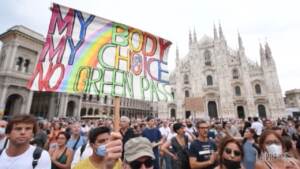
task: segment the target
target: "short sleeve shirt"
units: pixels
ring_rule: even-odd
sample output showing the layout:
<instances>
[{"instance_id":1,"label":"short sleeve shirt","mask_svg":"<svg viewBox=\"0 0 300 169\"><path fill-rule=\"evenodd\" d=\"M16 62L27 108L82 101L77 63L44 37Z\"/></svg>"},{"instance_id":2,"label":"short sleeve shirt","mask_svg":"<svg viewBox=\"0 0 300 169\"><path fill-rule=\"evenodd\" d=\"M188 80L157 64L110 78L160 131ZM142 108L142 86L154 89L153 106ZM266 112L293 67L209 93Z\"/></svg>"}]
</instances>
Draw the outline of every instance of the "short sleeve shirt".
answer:
<instances>
[{"instance_id":1,"label":"short sleeve shirt","mask_svg":"<svg viewBox=\"0 0 300 169\"><path fill-rule=\"evenodd\" d=\"M208 142L203 142L197 139L191 143L189 153L189 157L196 157L197 161L197 162L201 162L208 161L210 159L210 155L215 151L217 151L217 147L215 143L211 140L207 141ZM205 168L203 169L212 169L217 165L215 164L212 165Z\"/></svg>"}]
</instances>

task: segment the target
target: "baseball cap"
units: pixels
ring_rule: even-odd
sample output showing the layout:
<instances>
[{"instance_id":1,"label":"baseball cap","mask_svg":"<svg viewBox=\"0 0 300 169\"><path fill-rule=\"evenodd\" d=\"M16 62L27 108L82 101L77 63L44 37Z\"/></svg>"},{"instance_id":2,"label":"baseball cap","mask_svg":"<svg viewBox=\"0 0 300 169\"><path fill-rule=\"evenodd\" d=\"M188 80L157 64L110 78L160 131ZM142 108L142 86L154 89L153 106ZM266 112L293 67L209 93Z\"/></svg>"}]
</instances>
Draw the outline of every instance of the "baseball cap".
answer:
<instances>
[{"instance_id":1,"label":"baseball cap","mask_svg":"<svg viewBox=\"0 0 300 169\"><path fill-rule=\"evenodd\" d=\"M126 142L124 149L124 158L127 162L131 162L139 158L144 156L148 156L152 158L153 159L155 158L154 155L152 148L152 145L148 139L143 137L135 137Z\"/></svg>"}]
</instances>

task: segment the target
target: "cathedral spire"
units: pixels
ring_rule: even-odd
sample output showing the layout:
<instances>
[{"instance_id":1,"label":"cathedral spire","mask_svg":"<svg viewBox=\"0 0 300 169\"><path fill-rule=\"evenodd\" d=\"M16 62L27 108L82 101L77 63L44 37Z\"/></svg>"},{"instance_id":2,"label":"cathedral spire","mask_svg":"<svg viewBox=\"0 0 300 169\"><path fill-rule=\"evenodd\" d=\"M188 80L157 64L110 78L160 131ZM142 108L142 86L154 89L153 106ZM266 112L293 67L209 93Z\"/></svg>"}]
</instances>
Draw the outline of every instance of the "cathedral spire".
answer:
<instances>
[{"instance_id":1,"label":"cathedral spire","mask_svg":"<svg viewBox=\"0 0 300 169\"><path fill-rule=\"evenodd\" d=\"M191 48L192 44L192 37L191 30L189 30L189 48Z\"/></svg>"},{"instance_id":2,"label":"cathedral spire","mask_svg":"<svg viewBox=\"0 0 300 169\"><path fill-rule=\"evenodd\" d=\"M238 38L239 50L240 50L244 49L242 39L239 32L238 33Z\"/></svg>"},{"instance_id":3,"label":"cathedral spire","mask_svg":"<svg viewBox=\"0 0 300 169\"><path fill-rule=\"evenodd\" d=\"M260 53L259 51L260 55L260 64L263 65L264 65L265 61L265 53L263 47L261 43L259 43L260 49Z\"/></svg>"},{"instance_id":4,"label":"cathedral spire","mask_svg":"<svg viewBox=\"0 0 300 169\"><path fill-rule=\"evenodd\" d=\"M176 64L180 63L179 62L179 50L177 44L176 46Z\"/></svg>"},{"instance_id":5,"label":"cathedral spire","mask_svg":"<svg viewBox=\"0 0 300 169\"><path fill-rule=\"evenodd\" d=\"M214 29L213 27L214 31L214 40L218 40L218 36L217 31L215 24L213 25Z\"/></svg>"},{"instance_id":6,"label":"cathedral spire","mask_svg":"<svg viewBox=\"0 0 300 169\"><path fill-rule=\"evenodd\" d=\"M267 59L272 57L271 49L270 48L268 44L268 42L266 42L265 47L265 54Z\"/></svg>"},{"instance_id":7,"label":"cathedral spire","mask_svg":"<svg viewBox=\"0 0 300 169\"><path fill-rule=\"evenodd\" d=\"M260 56L263 57L264 57L265 53L264 54L264 50L261 43L259 43L260 49Z\"/></svg>"},{"instance_id":8,"label":"cathedral spire","mask_svg":"<svg viewBox=\"0 0 300 169\"><path fill-rule=\"evenodd\" d=\"M224 37L221 25L221 23L219 23L219 38L222 40L224 40Z\"/></svg>"},{"instance_id":9,"label":"cathedral spire","mask_svg":"<svg viewBox=\"0 0 300 169\"><path fill-rule=\"evenodd\" d=\"M197 43L197 36L196 31L194 26L194 32L193 33L194 39L194 43Z\"/></svg>"}]
</instances>

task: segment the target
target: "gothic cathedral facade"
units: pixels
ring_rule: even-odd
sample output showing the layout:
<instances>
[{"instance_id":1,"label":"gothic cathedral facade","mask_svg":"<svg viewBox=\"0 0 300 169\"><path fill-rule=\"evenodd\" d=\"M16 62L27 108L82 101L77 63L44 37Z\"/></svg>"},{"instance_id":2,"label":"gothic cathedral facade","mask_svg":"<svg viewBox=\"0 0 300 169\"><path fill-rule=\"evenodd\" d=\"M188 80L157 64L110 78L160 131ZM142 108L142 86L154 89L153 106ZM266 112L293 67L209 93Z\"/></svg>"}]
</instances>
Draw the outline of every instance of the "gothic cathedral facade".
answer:
<instances>
[{"instance_id":1,"label":"gothic cathedral facade","mask_svg":"<svg viewBox=\"0 0 300 169\"><path fill-rule=\"evenodd\" d=\"M172 87L172 94L174 97L174 103L168 103L167 110L167 117L186 118L192 117L195 118L241 118L257 116L264 118L275 118L280 116L284 111L285 107L281 89L278 78L275 62L267 42L263 47L260 43L260 64L253 62L246 57L245 51L241 37L238 34L238 41L239 47L236 51L229 47L223 34L221 25L219 25L218 31L214 25L214 34L213 38L204 36L198 41L194 30L193 35L189 32L189 52L183 59L179 59L179 52L176 48L176 68L170 75L170 83ZM194 111L189 109L185 104L187 99L192 99L195 98L201 98L201 102L197 102L204 108L200 111Z\"/></svg>"}]
</instances>

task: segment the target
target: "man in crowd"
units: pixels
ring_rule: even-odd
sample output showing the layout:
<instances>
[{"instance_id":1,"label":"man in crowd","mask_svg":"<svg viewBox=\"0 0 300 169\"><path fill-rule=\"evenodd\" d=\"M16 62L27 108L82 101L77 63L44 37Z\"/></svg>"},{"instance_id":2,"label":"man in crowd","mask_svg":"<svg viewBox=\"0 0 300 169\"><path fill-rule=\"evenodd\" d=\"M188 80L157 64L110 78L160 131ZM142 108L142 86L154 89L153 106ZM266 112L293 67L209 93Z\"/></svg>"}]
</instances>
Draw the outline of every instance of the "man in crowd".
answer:
<instances>
[{"instance_id":1,"label":"man in crowd","mask_svg":"<svg viewBox=\"0 0 300 169\"><path fill-rule=\"evenodd\" d=\"M130 126L130 119L128 117L124 116L123 115L120 119L120 132L123 138L122 137L123 148L124 150L124 146L127 141L132 138L135 137L134 131L133 130ZM123 160L124 153L123 151L122 154L122 158Z\"/></svg>"},{"instance_id":2,"label":"man in crowd","mask_svg":"<svg viewBox=\"0 0 300 169\"><path fill-rule=\"evenodd\" d=\"M4 149L6 147L8 143L8 139L5 134L5 131L7 123L5 120L0 120L0 150Z\"/></svg>"},{"instance_id":3,"label":"man in crowd","mask_svg":"<svg viewBox=\"0 0 300 169\"><path fill-rule=\"evenodd\" d=\"M203 121L199 121L196 125L199 134L198 138L191 143L190 148L189 158L190 164L191 169L212 169L216 166L217 156L215 152L217 150L217 146L216 145L213 141L208 139L208 134L209 126L207 122Z\"/></svg>"},{"instance_id":4,"label":"man in crowd","mask_svg":"<svg viewBox=\"0 0 300 169\"><path fill-rule=\"evenodd\" d=\"M273 125L271 120L267 119L266 121L265 119L265 126L264 130L272 130Z\"/></svg>"},{"instance_id":5,"label":"man in crowd","mask_svg":"<svg viewBox=\"0 0 300 169\"><path fill-rule=\"evenodd\" d=\"M17 115L11 119L7 125L6 132L9 139L9 143L6 149L1 152L0 159L0 168L9 169L7 168L16 169L51 169L51 160L48 152L34 146L30 145L30 140L34 137L32 136L36 133L37 127L36 123L35 118L29 115Z\"/></svg>"},{"instance_id":6,"label":"man in crowd","mask_svg":"<svg viewBox=\"0 0 300 169\"><path fill-rule=\"evenodd\" d=\"M153 116L150 116L146 119L148 126L143 130L142 135L142 136L147 138L152 144L153 150L155 157L154 165L154 169L159 169L159 158L160 160L159 154L159 150L158 148L162 143L163 142L161 134L159 130L155 125L154 118Z\"/></svg>"},{"instance_id":7,"label":"man in crowd","mask_svg":"<svg viewBox=\"0 0 300 169\"><path fill-rule=\"evenodd\" d=\"M86 141L83 136L80 135L80 132L81 126L79 122L75 122L72 126L71 131L72 134L70 139L69 139L67 143L67 147L71 149L75 152L79 147L87 143L86 142Z\"/></svg>"},{"instance_id":8,"label":"man in crowd","mask_svg":"<svg viewBox=\"0 0 300 169\"><path fill-rule=\"evenodd\" d=\"M258 137L261 135L263 128L263 126L261 122L260 123L258 117L254 117L253 119L254 121L251 126L251 128L253 128L255 130L257 138Z\"/></svg>"},{"instance_id":9,"label":"man in crowd","mask_svg":"<svg viewBox=\"0 0 300 169\"><path fill-rule=\"evenodd\" d=\"M91 129L91 130L89 134L89 139L90 147L91 145L93 151L92 155L88 158L80 161L73 169L94 169L98 168L113 169L121 169L121 160L120 160L122 152L122 144L121 135L116 133L110 133L110 129L107 127L99 127L97 128Z\"/></svg>"},{"instance_id":10,"label":"man in crowd","mask_svg":"<svg viewBox=\"0 0 300 169\"><path fill-rule=\"evenodd\" d=\"M143 137L138 137L131 139L125 144L124 155L124 169L153 169L154 161L154 154L152 149L152 145L149 140Z\"/></svg>"},{"instance_id":11,"label":"man in crowd","mask_svg":"<svg viewBox=\"0 0 300 169\"><path fill-rule=\"evenodd\" d=\"M171 130L168 125L169 125L167 120L163 120L162 125L159 129L159 130L161 133L163 139L163 143L165 143L169 137L170 135L171 137L172 132L171 134ZM163 155L160 161L161 166L164 162L165 165L165 168L167 169L171 169L171 157L167 155Z\"/></svg>"},{"instance_id":12,"label":"man in crowd","mask_svg":"<svg viewBox=\"0 0 300 169\"><path fill-rule=\"evenodd\" d=\"M240 138L241 136L239 130L231 123L233 122L228 121L227 123L226 121L225 128L228 134L232 137L237 138L237 137Z\"/></svg>"}]
</instances>

